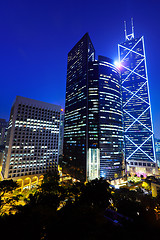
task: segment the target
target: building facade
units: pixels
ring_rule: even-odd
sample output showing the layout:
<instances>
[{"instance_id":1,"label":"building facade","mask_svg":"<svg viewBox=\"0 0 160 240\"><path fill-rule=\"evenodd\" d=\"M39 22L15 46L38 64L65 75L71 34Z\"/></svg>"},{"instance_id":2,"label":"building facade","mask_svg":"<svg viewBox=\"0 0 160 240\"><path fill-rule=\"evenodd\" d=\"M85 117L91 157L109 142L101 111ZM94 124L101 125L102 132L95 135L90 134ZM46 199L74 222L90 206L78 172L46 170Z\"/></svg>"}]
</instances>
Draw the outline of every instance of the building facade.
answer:
<instances>
[{"instance_id":1,"label":"building facade","mask_svg":"<svg viewBox=\"0 0 160 240\"><path fill-rule=\"evenodd\" d=\"M1 175L2 165L3 158L5 147L7 135L8 122L4 119L0 119L0 173Z\"/></svg>"},{"instance_id":2,"label":"building facade","mask_svg":"<svg viewBox=\"0 0 160 240\"><path fill-rule=\"evenodd\" d=\"M12 178L12 179L28 175L34 175L43 174L49 171L53 171L57 169L58 159L58 151L59 133L60 119L61 107L57 105L47 103L23 97L17 96L11 110L9 124L8 129L7 140L5 148L5 152L3 160L2 175L4 179Z\"/></svg>"},{"instance_id":3,"label":"building facade","mask_svg":"<svg viewBox=\"0 0 160 240\"><path fill-rule=\"evenodd\" d=\"M95 52L93 45L90 39L88 34L85 34L82 39L78 42L68 54L67 71L66 93L65 108L64 133L64 160L66 163L66 168L69 173L77 178L86 179L86 159L88 147L88 105L88 68L88 63L93 60L94 60Z\"/></svg>"},{"instance_id":4,"label":"building facade","mask_svg":"<svg viewBox=\"0 0 160 240\"><path fill-rule=\"evenodd\" d=\"M122 167L123 155L122 151L123 145L122 110L122 99L120 81L120 73L111 60L105 57L99 56L98 61L95 60L95 51L88 34L85 34L83 37L68 54L67 76L66 93L65 115L64 136L64 161L66 161L66 170L68 166L69 173L75 177L85 181L100 177L109 178L114 178L117 173L117 176L122 174Z\"/></svg>"},{"instance_id":5,"label":"building facade","mask_svg":"<svg viewBox=\"0 0 160 240\"><path fill-rule=\"evenodd\" d=\"M160 139L155 139L155 147L156 157L158 168L160 168Z\"/></svg>"},{"instance_id":6,"label":"building facade","mask_svg":"<svg viewBox=\"0 0 160 240\"><path fill-rule=\"evenodd\" d=\"M89 63L88 74L88 145L87 168L87 179L92 179L102 177L107 179L119 177L123 175L124 166L123 155L123 125L122 120L123 116L122 107L122 99L121 86L120 71L116 67L111 59L103 56L98 56L98 61L94 61Z\"/></svg>"},{"instance_id":7,"label":"building facade","mask_svg":"<svg viewBox=\"0 0 160 240\"><path fill-rule=\"evenodd\" d=\"M104 57L98 57L99 67L99 137L100 159L100 176L107 178L115 178L123 176L124 167L123 146L124 137L123 134L123 122L122 101L121 82L120 73L113 63L111 59Z\"/></svg>"},{"instance_id":8,"label":"building facade","mask_svg":"<svg viewBox=\"0 0 160 240\"><path fill-rule=\"evenodd\" d=\"M64 109L61 109L60 122L60 126L59 141L59 156L62 157L63 153L63 146L64 132Z\"/></svg>"},{"instance_id":9,"label":"building facade","mask_svg":"<svg viewBox=\"0 0 160 240\"><path fill-rule=\"evenodd\" d=\"M127 166L127 171L131 173L144 176L156 173L156 162L154 146L154 138L152 120L150 100L148 81L146 62L145 49L144 44L144 40L143 36L138 38L134 37L134 30L132 25L132 34L128 35L125 28L126 41L118 45L119 59L120 64L119 68L121 72L122 84L123 106L124 124L125 146L125 159Z\"/></svg>"},{"instance_id":10,"label":"building facade","mask_svg":"<svg viewBox=\"0 0 160 240\"><path fill-rule=\"evenodd\" d=\"M6 142L7 131L8 123L5 119L0 119L0 152L2 147L2 150Z\"/></svg>"}]
</instances>

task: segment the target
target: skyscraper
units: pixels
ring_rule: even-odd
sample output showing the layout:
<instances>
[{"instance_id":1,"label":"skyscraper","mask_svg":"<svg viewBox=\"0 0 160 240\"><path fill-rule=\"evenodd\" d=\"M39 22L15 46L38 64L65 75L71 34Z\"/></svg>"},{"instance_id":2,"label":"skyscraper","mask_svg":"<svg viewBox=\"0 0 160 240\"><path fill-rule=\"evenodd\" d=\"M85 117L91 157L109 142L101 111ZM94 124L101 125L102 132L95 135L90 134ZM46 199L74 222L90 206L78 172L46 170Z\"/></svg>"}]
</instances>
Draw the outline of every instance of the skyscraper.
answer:
<instances>
[{"instance_id":1,"label":"skyscraper","mask_svg":"<svg viewBox=\"0 0 160 240\"><path fill-rule=\"evenodd\" d=\"M68 54L67 73L66 93L65 110L64 138L64 159L68 165L66 167L71 174L78 178L85 180L86 178L86 160L88 145L88 105L88 69L88 65L89 61L94 60L95 51L92 43L87 33L82 38L73 48Z\"/></svg>"},{"instance_id":2,"label":"skyscraper","mask_svg":"<svg viewBox=\"0 0 160 240\"><path fill-rule=\"evenodd\" d=\"M100 177L109 178L114 178L115 174L120 175L122 174L122 166L123 156L122 152L123 142L122 115L122 101L120 81L120 72L114 65L111 59L105 57L99 56L98 61L95 61L95 50L87 32L82 38L73 48L68 55L67 75L66 94L65 115L64 138L64 161L66 161L66 167L70 173L72 175L85 181L86 180Z\"/></svg>"},{"instance_id":3,"label":"skyscraper","mask_svg":"<svg viewBox=\"0 0 160 240\"><path fill-rule=\"evenodd\" d=\"M132 33L128 35L126 29L126 24L125 27L125 35L126 41L118 45L119 58L122 82L123 108L124 117L125 151L125 158L127 166L127 170L131 173L137 174L139 175L144 174L142 175L154 174L156 169L156 161L155 157L154 144L153 131L151 110L149 90L148 81L145 52L144 41L144 37L135 38L134 35L133 21L132 24Z\"/></svg>"},{"instance_id":4,"label":"skyscraper","mask_svg":"<svg viewBox=\"0 0 160 240\"><path fill-rule=\"evenodd\" d=\"M12 178L12 179L17 178L28 175L36 175L45 173L49 171L57 170L58 156L58 149L59 133L60 117L61 107L57 105L47 103L23 97L17 96L11 110L9 123L8 130L7 139L4 156L2 170L2 174L5 179Z\"/></svg>"},{"instance_id":5,"label":"skyscraper","mask_svg":"<svg viewBox=\"0 0 160 240\"><path fill-rule=\"evenodd\" d=\"M2 147L2 149L3 149L6 142L7 131L8 123L5 119L0 119L0 152Z\"/></svg>"},{"instance_id":6,"label":"skyscraper","mask_svg":"<svg viewBox=\"0 0 160 240\"><path fill-rule=\"evenodd\" d=\"M60 130L59 139L59 157L60 155L62 159L63 151L63 146L64 132L64 111L65 110L61 109L60 120L60 127L59 132Z\"/></svg>"},{"instance_id":7,"label":"skyscraper","mask_svg":"<svg viewBox=\"0 0 160 240\"><path fill-rule=\"evenodd\" d=\"M155 139L155 146L156 158L158 167L160 167L160 139Z\"/></svg>"},{"instance_id":8,"label":"skyscraper","mask_svg":"<svg viewBox=\"0 0 160 240\"><path fill-rule=\"evenodd\" d=\"M7 132L8 122L4 119L0 119L0 172L1 174L2 163L4 151L6 142Z\"/></svg>"},{"instance_id":9,"label":"skyscraper","mask_svg":"<svg viewBox=\"0 0 160 240\"><path fill-rule=\"evenodd\" d=\"M121 81L120 77L120 73L113 63L111 59L104 57L98 56L99 70L99 137L100 159L100 176L106 178L111 178L122 177L124 168L123 149L123 143L124 139L123 132L123 125L122 118L123 120L122 104Z\"/></svg>"}]
</instances>

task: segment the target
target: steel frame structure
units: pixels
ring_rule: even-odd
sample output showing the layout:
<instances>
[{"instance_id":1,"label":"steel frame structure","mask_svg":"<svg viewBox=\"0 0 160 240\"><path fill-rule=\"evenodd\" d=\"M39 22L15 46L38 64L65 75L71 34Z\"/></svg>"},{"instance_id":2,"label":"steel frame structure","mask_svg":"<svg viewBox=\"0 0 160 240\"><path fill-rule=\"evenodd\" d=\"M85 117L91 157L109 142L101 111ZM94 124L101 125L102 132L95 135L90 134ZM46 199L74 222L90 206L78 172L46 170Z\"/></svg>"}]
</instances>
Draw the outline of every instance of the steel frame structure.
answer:
<instances>
[{"instance_id":1,"label":"steel frame structure","mask_svg":"<svg viewBox=\"0 0 160 240\"><path fill-rule=\"evenodd\" d=\"M130 95L130 97L127 101L123 103L123 110L125 114L126 114L133 120L128 127L126 127L124 135L125 141L129 141L135 148L136 149L125 156L125 160L128 165L131 160L131 156L133 162L133 157L135 153L139 150L147 157L150 162L156 162L154 144L154 137L152 119L151 107L150 102L150 98L148 82L148 78L146 62L146 58L144 44L144 39L142 35L142 38L141 36L137 42L136 40L134 46L132 43L130 49L128 46L130 44L126 44L127 46L121 44L118 44L119 66L122 71L126 71L126 69L128 73L127 76L126 74L124 80L122 76L122 92L125 91ZM135 123L140 125L143 126L148 133L148 137L142 142L138 142L137 139L134 142L129 136L129 132L131 128ZM141 100L141 102L145 103L146 108L145 108L143 112L138 115L138 117L132 116L135 115L128 111L126 107L133 103L130 101L134 98L138 99L136 100ZM144 83L134 92L130 91L126 86L125 88L125 82L132 76L139 77ZM135 62L138 63L132 69L125 64L129 57L129 53L135 56L140 57L139 63ZM149 156L147 152L145 152L142 148L147 141L151 141L152 138L153 156L153 157ZM142 122L140 118L145 116L144 115L148 110L150 114L151 125L150 128L143 123ZM132 24L132 34L127 35L126 28L126 24L125 27L125 37L126 41L132 41L133 44L134 42L134 29ZM147 88L148 94L148 101L146 101L140 93L140 92L144 86ZM145 74L141 75L136 71L141 64L142 67L142 63L144 68ZM141 53L137 52L136 47L141 41L143 48ZM126 55L121 58L121 54L122 48L125 49Z\"/></svg>"}]
</instances>

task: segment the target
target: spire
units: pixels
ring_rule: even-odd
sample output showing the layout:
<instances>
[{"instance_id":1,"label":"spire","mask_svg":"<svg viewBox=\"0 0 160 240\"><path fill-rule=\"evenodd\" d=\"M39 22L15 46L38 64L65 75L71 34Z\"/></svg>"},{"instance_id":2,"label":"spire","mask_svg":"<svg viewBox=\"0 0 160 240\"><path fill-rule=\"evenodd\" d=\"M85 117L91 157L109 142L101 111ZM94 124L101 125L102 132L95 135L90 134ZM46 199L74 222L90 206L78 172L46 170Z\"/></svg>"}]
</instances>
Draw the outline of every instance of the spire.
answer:
<instances>
[{"instance_id":1,"label":"spire","mask_svg":"<svg viewBox=\"0 0 160 240\"><path fill-rule=\"evenodd\" d=\"M125 39L127 39L127 34L126 25L126 21L124 21L124 29L125 35Z\"/></svg>"},{"instance_id":2,"label":"spire","mask_svg":"<svg viewBox=\"0 0 160 240\"><path fill-rule=\"evenodd\" d=\"M126 42L128 40L130 40L134 38L134 31L133 18L131 18L131 22L132 32L131 34L127 34L126 23L126 21L124 21L124 26L125 38Z\"/></svg>"},{"instance_id":3,"label":"spire","mask_svg":"<svg viewBox=\"0 0 160 240\"><path fill-rule=\"evenodd\" d=\"M132 31L133 39L134 37L134 27L133 22L133 18L131 18Z\"/></svg>"}]
</instances>

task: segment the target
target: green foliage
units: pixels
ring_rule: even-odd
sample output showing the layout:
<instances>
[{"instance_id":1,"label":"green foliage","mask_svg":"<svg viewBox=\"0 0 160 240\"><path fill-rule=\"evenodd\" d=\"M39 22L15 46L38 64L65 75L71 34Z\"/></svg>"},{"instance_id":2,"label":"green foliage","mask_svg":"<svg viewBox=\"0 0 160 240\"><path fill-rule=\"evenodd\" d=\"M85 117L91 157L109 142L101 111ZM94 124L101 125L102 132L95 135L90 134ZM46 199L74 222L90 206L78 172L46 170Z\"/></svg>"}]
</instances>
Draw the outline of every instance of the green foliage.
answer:
<instances>
[{"instance_id":1,"label":"green foliage","mask_svg":"<svg viewBox=\"0 0 160 240\"><path fill-rule=\"evenodd\" d=\"M47 173L44 177L44 179L41 185L34 194L30 194L28 198L26 200L26 208L33 208L38 206L39 208L47 206L47 207L51 207L54 211L56 211L60 203L61 199L61 195L62 195L61 191L63 190L59 185L59 176L57 172L52 172L54 173Z\"/></svg>"},{"instance_id":2,"label":"green foliage","mask_svg":"<svg viewBox=\"0 0 160 240\"><path fill-rule=\"evenodd\" d=\"M104 208L108 206L109 204L109 199L112 198L111 193L110 191L108 182L102 178L98 179L100 180L96 179L93 179L95 180L89 181L86 185L85 184L81 190L82 192L80 197L80 201L90 206L95 206L104 207Z\"/></svg>"},{"instance_id":3,"label":"green foliage","mask_svg":"<svg viewBox=\"0 0 160 240\"><path fill-rule=\"evenodd\" d=\"M57 194L59 189L59 176L57 172L53 172L51 173L47 173L44 177L43 181L40 187L39 186L39 191L40 191L45 194L47 193L50 194L52 193Z\"/></svg>"},{"instance_id":4,"label":"green foliage","mask_svg":"<svg viewBox=\"0 0 160 240\"><path fill-rule=\"evenodd\" d=\"M31 239L38 240L42 239L47 240L54 239L55 233L59 239L81 239L86 240L90 239L94 240L103 238L106 239L113 239L122 236L128 236L132 231L134 226L134 239L137 233L142 237L144 235L138 232L147 228L147 234L151 233L153 229L157 231L155 227L152 229L153 224L155 224L154 213L154 207L156 204L156 199L153 200L150 196L145 195L141 189L135 191L131 191L128 189L122 189L116 190L111 194L108 182L101 178L90 181L86 184L78 182L59 182L59 175L56 173L53 174L49 173L44 178L42 185L29 195L26 199L26 205L17 207L15 215L9 214L0 218L0 225L6 234L5 238L9 239L13 236L18 240L23 238L25 240ZM117 208L118 212L132 218L134 221L129 225L119 228L114 224L105 219L104 214L105 209L110 205L111 201L116 209ZM14 205L18 198L14 197L12 200L8 199L8 203ZM5 184L2 193L6 189ZM24 235L24 229L28 229L27 230ZM6 230L10 228L10 232Z\"/></svg>"},{"instance_id":5,"label":"green foliage","mask_svg":"<svg viewBox=\"0 0 160 240\"><path fill-rule=\"evenodd\" d=\"M20 194L13 195L13 191L18 187L17 183L12 180L4 180L0 182L0 215L3 215L11 212L14 211L15 207L21 196Z\"/></svg>"},{"instance_id":6,"label":"green foliage","mask_svg":"<svg viewBox=\"0 0 160 240\"><path fill-rule=\"evenodd\" d=\"M2 196L6 193L10 193L18 187L17 183L12 180L4 180L0 182L0 195Z\"/></svg>"},{"instance_id":7,"label":"green foliage","mask_svg":"<svg viewBox=\"0 0 160 240\"><path fill-rule=\"evenodd\" d=\"M156 205L155 204L155 199L154 199L149 195L144 194L140 187L139 188L135 190L131 190L124 188L122 188L114 191L113 197L115 206L117 209L117 211L123 214L128 217L131 217L138 225L138 223L142 225L142 224L146 225L147 224L154 224L155 222L155 216L154 209Z\"/></svg>"}]
</instances>

